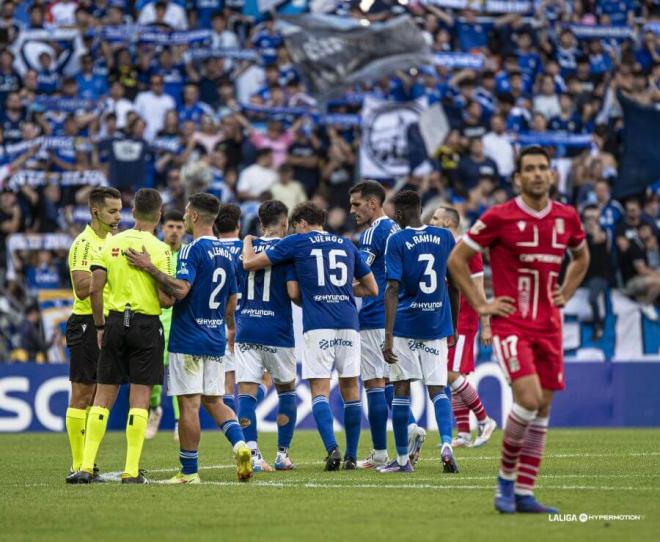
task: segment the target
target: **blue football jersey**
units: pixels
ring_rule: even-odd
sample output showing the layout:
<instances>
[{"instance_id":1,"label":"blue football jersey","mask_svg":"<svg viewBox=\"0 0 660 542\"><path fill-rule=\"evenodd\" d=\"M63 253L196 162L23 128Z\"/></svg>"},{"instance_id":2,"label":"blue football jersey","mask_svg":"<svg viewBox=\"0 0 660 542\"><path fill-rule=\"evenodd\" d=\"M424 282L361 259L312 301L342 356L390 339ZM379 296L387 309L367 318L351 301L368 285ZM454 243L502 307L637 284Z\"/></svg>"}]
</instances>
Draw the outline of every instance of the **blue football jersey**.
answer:
<instances>
[{"instance_id":1,"label":"blue football jersey","mask_svg":"<svg viewBox=\"0 0 660 542\"><path fill-rule=\"evenodd\" d=\"M218 239L209 236L199 238L182 248L178 257L176 277L191 283L191 289L185 298L176 302L174 306L169 342L169 352L195 355L224 356L226 343L225 324L225 311L229 296L237 292L235 269L230 251Z\"/></svg>"},{"instance_id":2,"label":"blue football jersey","mask_svg":"<svg viewBox=\"0 0 660 542\"><path fill-rule=\"evenodd\" d=\"M364 298L359 315L360 330L375 329L381 329L385 328L384 303L384 293L386 285L385 274L385 249L388 237L401 229L397 223L388 217L382 217L375 220L360 236L360 253L373 272L379 288L378 296Z\"/></svg>"},{"instance_id":3,"label":"blue football jersey","mask_svg":"<svg viewBox=\"0 0 660 542\"><path fill-rule=\"evenodd\" d=\"M230 252L237 280L239 271L242 270L242 263L241 258L243 247L243 241L238 238L223 238L218 240L223 247ZM238 312L240 308L241 296L240 289L238 295L236 311Z\"/></svg>"},{"instance_id":4,"label":"blue football jersey","mask_svg":"<svg viewBox=\"0 0 660 542\"><path fill-rule=\"evenodd\" d=\"M287 292L287 281L296 279L292 263L286 263L258 271L247 272L240 265L237 276L238 288L241 295L241 307L237 314L237 327L236 342L285 347L294 347L294 338L291 301ZM253 241L254 253L261 253L274 246L281 239L277 238L260 238Z\"/></svg>"},{"instance_id":5,"label":"blue football jersey","mask_svg":"<svg viewBox=\"0 0 660 542\"><path fill-rule=\"evenodd\" d=\"M293 262L301 290L303 317L303 331L318 329L349 329L358 330L358 314L352 290L352 278L361 278L370 273L369 267L362 259L356 247L349 239L323 231L314 231L304 234L296 234L288 236L266 251L266 254L273 265L289 262Z\"/></svg>"},{"instance_id":6,"label":"blue football jersey","mask_svg":"<svg viewBox=\"0 0 660 542\"><path fill-rule=\"evenodd\" d=\"M386 280L397 280L400 284L398 305L394 327L394 336L424 340L438 339L452 335L453 331L451 310L446 283L447 260L455 244L453 236L449 230L430 226L423 226L419 228L406 228L390 236L386 248Z\"/></svg>"}]
</instances>

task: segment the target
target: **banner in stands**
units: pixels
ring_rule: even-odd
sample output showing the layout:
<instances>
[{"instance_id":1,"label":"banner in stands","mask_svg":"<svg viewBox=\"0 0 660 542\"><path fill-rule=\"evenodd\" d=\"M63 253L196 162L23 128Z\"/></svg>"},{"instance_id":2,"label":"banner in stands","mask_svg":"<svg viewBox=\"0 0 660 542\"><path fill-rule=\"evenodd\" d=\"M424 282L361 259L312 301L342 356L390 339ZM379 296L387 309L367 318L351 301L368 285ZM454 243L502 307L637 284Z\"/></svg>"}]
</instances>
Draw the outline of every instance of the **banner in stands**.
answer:
<instances>
[{"instance_id":1,"label":"banner in stands","mask_svg":"<svg viewBox=\"0 0 660 542\"><path fill-rule=\"evenodd\" d=\"M381 179L392 179L407 175L410 168L408 148L408 127L413 124L419 122L420 116L426 105L425 99L411 102L390 102L371 97L365 97L361 114L362 120L362 138L360 148L360 165L362 178Z\"/></svg>"},{"instance_id":2,"label":"banner in stands","mask_svg":"<svg viewBox=\"0 0 660 542\"><path fill-rule=\"evenodd\" d=\"M401 16L389 20L364 26L356 20L333 16L316 14L306 14L298 16L282 16L278 19L286 46L298 71L306 82L311 94L322 99L326 99L346 87L361 81L374 80L402 69L431 63L432 57L421 32L409 16Z\"/></svg>"},{"instance_id":3,"label":"banner in stands","mask_svg":"<svg viewBox=\"0 0 660 542\"><path fill-rule=\"evenodd\" d=\"M597 342L590 341L591 327L585 321L590 319L585 291L579 290L565 312L566 390L557 395L551 419L552 426L561 427L596 427L657 426L660 416L660 396L657 392L657 384L660 380L660 324L643 316L638 305L615 291L600 301L608 309L604 336ZM69 390L68 364L0 364L0 432L43 431L63 431ZM490 350L481 350L476 371L470 378L477 387L489 414L501 424L511 405L510 389ZM412 408L420 423L432 429L436 428L432 405L421 384L416 382L412 388ZM300 381L300 365L298 366L298 428L313 429L315 425L311 411L311 393L307 383ZM260 431L276 431L277 394L272 388L257 410ZM127 413L127 388L123 387L116 405L111 414L109 428L116 430L124 430ZM336 428L341 428L343 417L342 402L335 377L332 383L331 402ZM173 429L172 401L163 400L164 417L161 429ZM301 316L299 308L293 307L297 344L301 344ZM207 414L202 413L202 426L209 429L216 427ZM363 427L367 428L366 413L366 398L363 391ZM53 312L52 322L61 322L65 315ZM628 408L632 399L636 408Z\"/></svg>"}]
</instances>

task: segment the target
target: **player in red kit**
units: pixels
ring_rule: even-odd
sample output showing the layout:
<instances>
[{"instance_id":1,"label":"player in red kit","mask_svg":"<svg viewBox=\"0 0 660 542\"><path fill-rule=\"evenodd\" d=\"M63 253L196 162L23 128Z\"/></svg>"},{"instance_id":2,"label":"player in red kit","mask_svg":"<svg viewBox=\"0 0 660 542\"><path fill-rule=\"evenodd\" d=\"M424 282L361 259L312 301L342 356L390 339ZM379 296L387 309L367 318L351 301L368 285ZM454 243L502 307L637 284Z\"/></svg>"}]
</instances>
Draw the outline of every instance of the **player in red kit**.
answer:
<instances>
[{"instance_id":1,"label":"player in red kit","mask_svg":"<svg viewBox=\"0 0 660 542\"><path fill-rule=\"evenodd\" d=\"M495 507L500 512L557 513L556 509L540 504L534 497L533 492L545 446L551 403L555 392L564 388L561 309L574 293L585 275L590 260L584 232L576 212L573 208L551 200L549 194L553 179L548 156L544 149L534 146L523 150L518 158L514 181L521 193L518 197L490 209L478 220L452 253L449 262L450 271L467 299L480 315L492 314L493 342L496 355L512 387L514 403L505 425ZM469 261L473 255L488 248L496 298L488 303L470 278ZM558 281L563 259L568 249L572 257L562 284Z\"/></svg>"},{"instance_id":2,"label":"player in red kit","mask_svg":"<svg viewBox=\"0 0 660 542\"><path fill-rule=\"evenodd\" d=\"M448 358L448 383L452 392L452 407L458 430L458 434L452 443L452 447L480 447L488 441L497 427L496 421L488 416L476 389L465 377L475 370L475 357L474 346L478 332L482 344L488 346L493 342L489 316L485 316L480 319L479 315L463 296L461 296L456 333L453 344L449 345ZM430 221L431 225L449 229L458 242L459 238L460 216L454 208L445 206L437 208ZM483 274L484 276L483 259L481 253L476 253L468 262L470 276L481 292L484 296ZM477 438L472 442L469 419L470 410L474 413L478 424ZM481 332L479 332L481 319Z\"/></svg>"}]
</instances>

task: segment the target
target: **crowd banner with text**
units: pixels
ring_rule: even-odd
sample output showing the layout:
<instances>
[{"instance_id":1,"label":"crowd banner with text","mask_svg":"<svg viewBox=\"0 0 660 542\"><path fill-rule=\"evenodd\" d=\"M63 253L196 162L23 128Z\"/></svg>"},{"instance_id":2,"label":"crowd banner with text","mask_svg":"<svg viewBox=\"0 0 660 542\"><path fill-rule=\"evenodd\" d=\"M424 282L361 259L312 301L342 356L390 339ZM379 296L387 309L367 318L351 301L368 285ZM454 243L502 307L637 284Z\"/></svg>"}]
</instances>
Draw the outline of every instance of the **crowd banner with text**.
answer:
<instances>
[{"instance_id":1,"label":"crowd banner with text","mask_svg":"<svg viewBox=\"0 0 660 542\"><path fill-rule=\"evenodd\" d=\"M305 14L297 16L279 16L278 22L293 62L312 95L323 101L336 94L346 87L362 81L374 80L400 70L431 63L432 59L429 48L417 26L410 16L398 16L387 21L363 25L358 20L319 14Z\"/></svg>"}]
</instances>

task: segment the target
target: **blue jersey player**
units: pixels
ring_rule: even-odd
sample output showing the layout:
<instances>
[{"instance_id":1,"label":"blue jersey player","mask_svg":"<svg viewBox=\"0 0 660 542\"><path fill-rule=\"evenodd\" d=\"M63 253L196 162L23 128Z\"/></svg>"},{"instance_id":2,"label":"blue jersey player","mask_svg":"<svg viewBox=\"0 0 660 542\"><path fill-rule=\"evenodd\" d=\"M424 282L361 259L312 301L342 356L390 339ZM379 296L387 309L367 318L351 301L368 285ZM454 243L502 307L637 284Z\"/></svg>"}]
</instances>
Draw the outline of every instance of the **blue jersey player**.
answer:
<instances>
[{"instance_id":1,"label":"blue jersey player","mask_svg":"<svg viewBox=\"0 0 660 542\"><path fill-rule=\"evenodd\" d=\"M373 181L365 181L354 186L350 191L351 212L354 216L359 227L366 227L360 238L360 253L373 272L379 288L378 296L370 297L364 299L359 315L361 346L361 376L367 394L368 416L372 437L373 449L367 459L358 462L358 468L370 469L387 465L389 461L387 453L387 425L388 409L391 405L393 396L393 386L389 381L389 366L385 363L382 352L385 330L384 302L385 280L385 249L387 240L392 233L400 230L398 224L386 215L382 207L385 200L385 191L380 183ZM409 424L409 451L413 467L419 456L426 434L423 428L417 426L411 410Z\"/></svg>"},{"instance_id":2,"label":"blue jersey player","mask_svg":"<svg viewBox=\"0 0 660 542\"><path fill-rule=\"evenodd\" d=\"M302 203L293 210L291 221L296 233L283 239L265 252L255 254L251 238L245 237L243 267L249 272L284 263L293 263L299 284L303 315L303 378L309 379L313 400L313 414L327 452L325 470L334 471L339 470L342 458L333 433L333 420L328 401L333 366L338 372L340 389L344 402L344 423L346 434L346 453L344 459L344 469L355 469L360 430L361 410L358 380L360 369L360 337L358 331L358 317L354 296L374 296L379 292L372 272L361 258L357 249L350 240L324 231L326 212L312 203Z\"/></svg>"},{"instance_id":3,"label":"blue jersey player","mask_svg":"<svg viewBox=\"0 0 660 542\"><path fill-rule=\"evenodd\" d=\"M132 265L143 269L153 277L165 291L176 298L173 313L169 342L168 394L178 397L180 409L179 433L181 470L167 483L200 483L197 462L200 437L199 408L203 405L233 445L239 480L246 481L252 476L251 455L234 411L225 405L221 398L224 392L224 368L223 359L228 343L233 342L234 318L237 291L235 269L231 251L213 235L213 225L219 210L219 200L210 194L198 193L190 197L184 217L186 230L193 235L194 241L182 249L178 257L176 278L161 272L152 264L146 252L129 251L126 256ZM227 338L225 334L225 323L232 334Z\"/></svg>"},{"instance_id":4,"label":"blue jersey player","mask_svg":"<svg viewBox=\"0 0 660 542\"><path fill-rule=\"evenodd\" d=\"M240 207L234 204L221 204L219 213L215 223L215 228L218 234L218 237L223 246L231 255L236 271L240 265L240 258L242 251L242 242L239 237L241 212ZM232 345L226 352L224 365L225 375L225 380L224 403L235 411L237 410L235 399L235 382L236 384L234 351ZM240 307L240 293L237 300L237 311Z\"/></svg>"},{"instance_id":5,"label":"blue jersey player","mask_svg":"<svg viewBox=\"0 0 660 542\"><path fill-rule=\"evenodd\" d=\"M296 361L291 302L291 296L298 297L298 286L293 265L288 263L256 271L245 271L241 263L237 273L239 290L241 295L240 308L237 313L237 329L235 349L236 373L239 390L239 420L253 456L253 467L256 472L273 470L262 458L257 443L257 421L255 412L259 387L265 369L270 374L277 390L279 400L278 419L278 450L274 465L276 470L291 470L294 466L288 454L297 419L296 389ZM276 245L288 231L288 208L280 201L270 200L261 204L258 213L263 237L254 239L252 244L255 254L263 253Z\"/></svg>"},{"instance_id":6,"label":"blue jersey player","mask_svg":"<svg viewBox=\"0 0 660 542\"><path fill-rule=\"evenodd\" d=\"M425 384L434 406L436 419L442 441L441 456L445 472L458 472L451 447L452 435L452 411L445 389L447 382L447 337L453 337L452 308L457 316L459 296L447 274L447 260L455 244L452 233L446 229L422 225L420 197L414 192L407 190L399 193L393 199L396 220L403 229L388 238L386 250L385 337L383 352L386 361L391 364L390 378L394 385L392 416L397 458L385 467L380 468L381 472L411 472L413 468L409 460L407 424L410 405L410 381L420 380ZM452 306L448 306L450 294Z\"/></svg>"}]
</instances>

